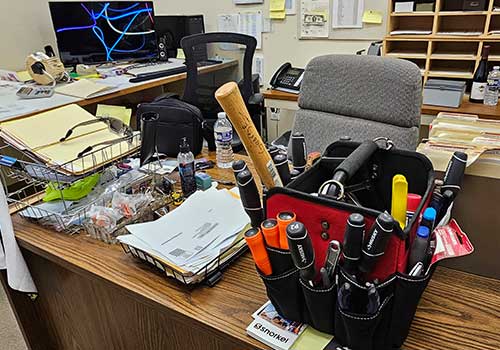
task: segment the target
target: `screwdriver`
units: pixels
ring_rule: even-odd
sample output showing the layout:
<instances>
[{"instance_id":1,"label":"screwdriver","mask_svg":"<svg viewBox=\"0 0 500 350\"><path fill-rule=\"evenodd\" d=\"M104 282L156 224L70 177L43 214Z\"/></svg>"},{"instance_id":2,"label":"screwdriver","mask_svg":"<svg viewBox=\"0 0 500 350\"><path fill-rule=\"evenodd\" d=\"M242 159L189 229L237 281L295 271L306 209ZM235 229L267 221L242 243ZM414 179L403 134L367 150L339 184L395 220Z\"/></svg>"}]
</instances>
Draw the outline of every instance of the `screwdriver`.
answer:
<instances>
[{"instance_id":1,"label":"screwdriver","mask_svg":"<svg viewBox=\"0 0 500 350\"><path fill-rule=\"evenodd\" d=\"M253 257L255 264L264 275L272 275L272 268L271 263L266 250L263 236L259 228L250 228L245 232L244 237Z\"/></svg>"},{"instance_id":2,"label":"screwdriver","mask_svg":"<svg viewBox=\"0 0 500 350\"><path fill-rule=\"evenodd\" d=\"M359 270L365 273L370 272L378 259L383 256L388 242L393 233L395 221L387 212L384 212L379 215L371 228L363 247L361 261L359 265Z\"/></svg>"},{"instance_id":3,"label":"screwdriver","mask_svg":"<svg viewBox=\"0 0 500 350\"><path fill-rule=\"evenodd\" d=\"M315 262L315 256L314 251L310 237L303 223L299 222L292 222L287 226L286 231L288 242L288 244L294 264L299 271L301 278L307 281L311 287L314 287L314 281L316 277Z\"/></svg>"},{"instance_id":4,"label":"screwdriver","mask_svg":"<svg viewBox=\"0 0 500 350\"><path fill-rule=\"evenodd\" d=\"M357 271L357 265L361 259L361 255L365 226L364 216L358 213L354 213L349 216L344 235L343 249L342 253L344 260L344 267L347 272L352 275L355 275Z\"/></svg>"},{"instance_id":5,"label":"screwdriver","mask_svg":"<svg viewBox=\"0 0 500 350\"><path fill-rule=\"evenodd\" d=\"M280 241L278 223L276 219L270 219L264 220L261 225L261 229L264 236L266 242L269 247L280 249Z\"/></svg>"},{"instance_id":6,"label":"screwdriver","mask_svg":"<svg viewBox=\"0 0 500 350\"><path fill-rule=\"evenodd\" d=\"M306 150L305 137L303 133L295 132L291 137L291 146L292 156L293 168L297 170L301 173L304 172L307 161L307 154Z\"/></svg>"},{"instance_id":7,"label":"screwdriver","mask_svg":"<svg viewBox=\"0 0 500 350\"><path fill-rule=\"evenodd\" d=\"M283 154L277 154L273 159L274 162L278 172L283 184L283 186L286 186L291 180L290 168L289 168L287 156Z\"/></svg>"},{"instance_id":8,"label":"screwdriver","mask_svg":"<svg viewBox=\"0 0 500 350\"><path fill-rule=\"evenodd\" d=\"M237 174L237 182L242 203L246 213L247 213L250 218L253 227L259 227L263 219L263 212L259 195L256 184L250 171L247 169L242 171Z\"/></svg>"},{"instance_id":9,"label":"screwdriver","mask_svg":"<svg viewBox=\"0 0 500 350\"><path fill-rule=\"evenodd\" d=\"M277 219L279 230L280 244L280 248L285 250L289 249L286 230L287 226L291 223L295 221L296 218L295 213L291 212L281 212L277 215Z\"/></svg>"}]
</instances>

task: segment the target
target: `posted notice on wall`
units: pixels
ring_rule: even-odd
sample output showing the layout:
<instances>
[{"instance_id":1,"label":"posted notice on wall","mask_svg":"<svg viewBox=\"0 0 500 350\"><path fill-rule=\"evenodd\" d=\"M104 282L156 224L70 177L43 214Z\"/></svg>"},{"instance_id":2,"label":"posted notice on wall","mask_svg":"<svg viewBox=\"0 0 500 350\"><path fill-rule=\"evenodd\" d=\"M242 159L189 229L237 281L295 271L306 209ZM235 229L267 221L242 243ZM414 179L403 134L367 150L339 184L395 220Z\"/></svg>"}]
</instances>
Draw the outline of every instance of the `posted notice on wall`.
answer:
<instances>
[{"instance_id":1,"label":"posted notice on wall","mask_svg":"<svg viewBox=\"0 0 500 350\"><path fill-rule=\"evenodd\" d=\"M300 3L300 38L328 38L329 34L329 22L330 4L329 0L301 0Z\"/></svg>"}]
</instances>

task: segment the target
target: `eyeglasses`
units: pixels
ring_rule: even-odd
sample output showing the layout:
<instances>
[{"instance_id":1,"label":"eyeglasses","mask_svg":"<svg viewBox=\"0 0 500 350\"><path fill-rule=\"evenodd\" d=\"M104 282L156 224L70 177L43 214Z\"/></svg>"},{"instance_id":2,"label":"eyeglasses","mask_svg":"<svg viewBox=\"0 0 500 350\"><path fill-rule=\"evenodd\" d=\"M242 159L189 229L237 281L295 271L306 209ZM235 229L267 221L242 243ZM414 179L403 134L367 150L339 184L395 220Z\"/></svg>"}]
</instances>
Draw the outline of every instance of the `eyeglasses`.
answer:
<instances>
[{"instance_id":1,"label":"eyeglasses","mask_svg":"<svg viewBox=\"0 0 500 350\"><path fill-rule=\"evenodd\" d=\"M66 135L60 139L60 142L64 142L71 136L73 132L76 128L102 122L105 123L110 131L118 135L124 135L120 138L102 142L87 147L76 156L79 158L90 152L94 149L100 146L107 146L117 144L126 141L131 144L134 136L133 131L129 126L125 124L119 119L112 117L106 116L82 122L74 126L66 132Z\"/></svg>"}]
</instances>

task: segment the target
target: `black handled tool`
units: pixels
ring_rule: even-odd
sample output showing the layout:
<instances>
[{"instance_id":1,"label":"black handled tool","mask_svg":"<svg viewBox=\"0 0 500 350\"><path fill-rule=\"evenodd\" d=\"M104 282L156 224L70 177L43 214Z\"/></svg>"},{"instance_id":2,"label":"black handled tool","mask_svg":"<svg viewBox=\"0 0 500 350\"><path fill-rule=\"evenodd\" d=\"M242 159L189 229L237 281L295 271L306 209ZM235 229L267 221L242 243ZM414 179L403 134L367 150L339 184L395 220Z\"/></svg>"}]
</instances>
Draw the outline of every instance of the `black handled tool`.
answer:
<instances>
[{"instance_id":1,"label":"black handled tool","mask_svg":"<svg viewBox=\"0 0 500 350\"><path fill-rule=\"evenodd\" d=\"M316 277L315 262L315 255L311 239L303 223L295 221L288 225L286 230L289 248L294 264L300 272L300 276L305 280L314 288L314 281Z\"/></svg>"},{"instance_id":2,"label":"black handled tool","mask_svg":"<svg viewBox=\"0 0 500 350\"><path fill-rule=\"evenodd\" d=\"M263 212L259 195L256 184L250 171L248 169L242 171L238 173L237 178L237 182L243 207L250 218L253 227L260 227L260 224L263 220Z\"/></svg>"},{"instance_id":3,"label":"black handled tool","mask_svg":"<svg viewBox=\"0 0 500 350\"><path fill-rule=\"evenodd\" d=\"M283 184L283 186L285 186L291 181L290 168L289 168L287 156L284 154L277 154L273 159L274 162L278 172Z\"/></svg>"},{"instance_id":4,"label":"black handled tool","mask_svg":"<svg viewBox=\"0 0 500 350\"><path fill-rule=\"evenodd\" d=\"M456 151L453 155L448 165L444 178L444 184L441 188L441 193L444 194L444 192L449 191L453 192L453 198L457 195L460 190L463 179L467 161L468 157L465 153Z\"/></svg>"},{"instance_id":5,"label":"black handled tool","mask_svg":"<svg viewBox=\"0 0 500 350\"><path fill-rule=\"evenodd\" d=\"M352 275L355 275L357 271L357 266L361 257L362 246L365 229L365 223L364 216L358 213L354 213L349 216L346 227L344 236L343 249L342 253L344 260L344 267L347 272Z\"/></svg>"},{"instance_id":6,"label":"black handled tool","mask_svg":"<svg viewBox=\"0 0 500 350\"><path fill-rule=\"evenodd\" d=\"M278 153L279 155L280 150L279 148L273 145L271 145L267 147L269 153L272 159L274 159L274 155L275 157Z\"/></svg>"},{"instance_id":7,"label":"black handled tool","mask_svg":"<svg viewBox=\"0 0 500 350\"><path fill-rule=\"evenodd\" d=\"M291 169L293 170L290 170L291 181L295 180L297 177L301 175L301 172L295 169Z\"/></svg>"},{"instance_id":8,"label":"black handled tool","mask_svg":"<svg viewBox=\"0 0 500 350\"><path fill-rule=\"evenodd\" d=\"M393 233L395 221L388 213L384 212L379 215L369 231L362 250L362 257L359 266L360 272L369 273L379 258L384 255L387 244L390 238Z\"/></svg>"},{"instance_id":9,"label":"black handled tool","mask_svg":"<svg viewBox=\"0 0 500 350\"><path fill-rule=\"evenodd\" d=\"M237 179L237 175L242 171L248 169L246 162L243 160L238 160L234 162L233 163L232 167L235 178L236 179Z\"/></svg>"},{"instance_id":10,"label":"black handled tool","mask_svg":"<svg viewBox=\"0 0 500 350\"><path fill-rule=\"evenodd\" d=\"M306 148L305 137L303 133L296 132L292 134L291 139L291 146L292 156L293 168L297 170L301 173L304 172L307 161L307 153Z\"/></svg>"},{"instance_id":11,"label":"black handled tool","mask_svg":"<svg viewBox=\"0 0 500 350\"><path fill-rule=\"evenodd\" d=\"M353 176L354 176L361 166L367 163L368 161L378 148L378 145L373 141L365 141L354 150L335 170L332 179L330 180L321 187L320 195L336 198L342 197L343 185Z\"/></svg>"}]
</instances>

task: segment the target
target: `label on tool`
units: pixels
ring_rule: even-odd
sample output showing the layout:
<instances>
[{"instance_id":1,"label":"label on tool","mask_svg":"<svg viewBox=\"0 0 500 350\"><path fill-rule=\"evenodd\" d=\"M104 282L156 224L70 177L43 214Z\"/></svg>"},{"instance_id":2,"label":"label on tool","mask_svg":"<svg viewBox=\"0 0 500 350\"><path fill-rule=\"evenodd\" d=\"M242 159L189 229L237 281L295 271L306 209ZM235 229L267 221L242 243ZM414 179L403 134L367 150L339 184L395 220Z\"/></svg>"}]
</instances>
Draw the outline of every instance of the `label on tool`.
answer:
<instances>
[{"instance_id":1,"label":"label on tool","mask_svg":"<svg viewBox=\"0 0 500 350\"><path fill-rule=\"evenodd\" d=\"M274 162L271 159L266 165L267 168L273 179L275 186L282 187L283 185L283 184L275 166Z\"/></svg>"},{"instance_id":2,"label":"label on tool","mask_svg":"<svg viewBox=\"0 0 500 350\"><path fill-rule=\"evenodd\" d=\"M435 229L433 233L436 238L436 246L434 254L431 261L431 265L443 259L459 257L471 254L474 250L473 246L466 234L461 229L456 221L452 220L449 225L442 226Z\"/></svg>"}]
</instances>

